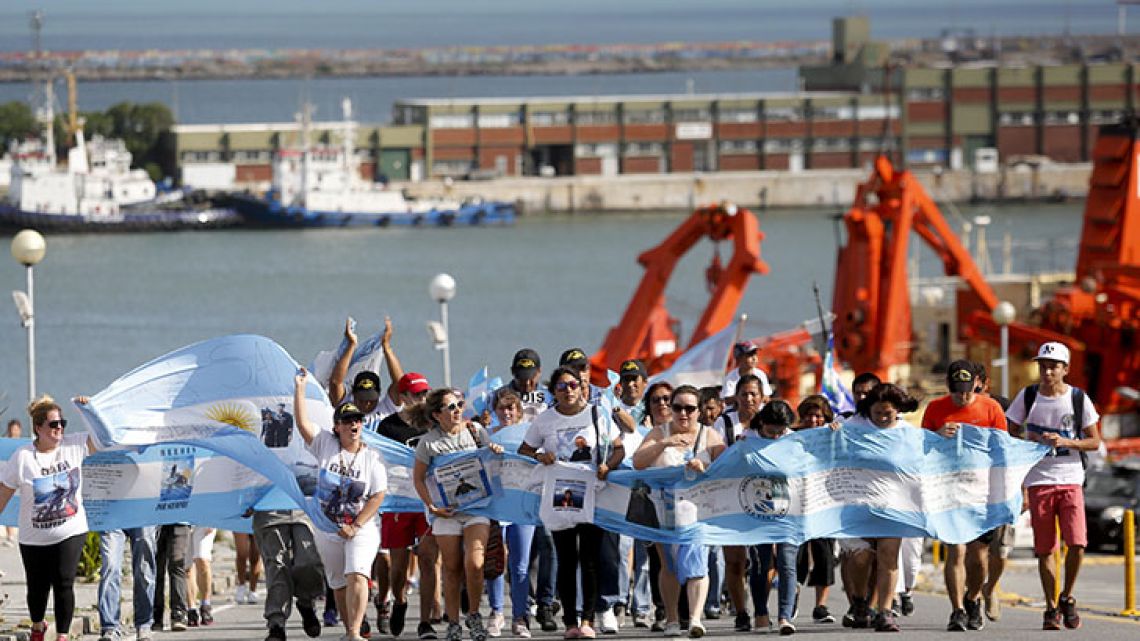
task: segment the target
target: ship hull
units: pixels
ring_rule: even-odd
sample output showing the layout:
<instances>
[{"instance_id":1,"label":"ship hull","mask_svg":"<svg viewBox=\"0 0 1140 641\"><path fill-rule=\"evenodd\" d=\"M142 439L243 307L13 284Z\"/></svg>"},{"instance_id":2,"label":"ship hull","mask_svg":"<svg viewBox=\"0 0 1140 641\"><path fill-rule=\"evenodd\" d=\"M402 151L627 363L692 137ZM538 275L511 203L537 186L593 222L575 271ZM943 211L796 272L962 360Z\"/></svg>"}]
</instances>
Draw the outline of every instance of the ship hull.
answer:
<instances>
[{"instance_id":1,"label":"ship hull","mask_svg":"<svg viewBox=\"0 0 1140 641\"><path fill-rule=\"evenodd\" d=\"M136 232L201 230L231 227L241 224L242 219L234 210L213 208L197 210L181 210L167 211L159 209L139 209L113 216L94 217L75 214L58 214L26 211L7 204L0 204L0 233L11 233L28 228L43 232L89 233L110 232Z\"/></svg>"},{"instance_id":2,"label":"ship hull","mask_svg":"<svg viewBox=\"0 0 1140 641\"><path fill-rule=\"evenodd\" d=\"M417 226L460 226L509 225L514 222L516 215L515 207L509 203L489 202L462 205L459 209L442 211L373 213L318 211L297 207L286 207L277 201L244 194L237 194L228 198L226 204L234 208L248 226L284 228L360 227Z\"/></svg>"}]
</instances>

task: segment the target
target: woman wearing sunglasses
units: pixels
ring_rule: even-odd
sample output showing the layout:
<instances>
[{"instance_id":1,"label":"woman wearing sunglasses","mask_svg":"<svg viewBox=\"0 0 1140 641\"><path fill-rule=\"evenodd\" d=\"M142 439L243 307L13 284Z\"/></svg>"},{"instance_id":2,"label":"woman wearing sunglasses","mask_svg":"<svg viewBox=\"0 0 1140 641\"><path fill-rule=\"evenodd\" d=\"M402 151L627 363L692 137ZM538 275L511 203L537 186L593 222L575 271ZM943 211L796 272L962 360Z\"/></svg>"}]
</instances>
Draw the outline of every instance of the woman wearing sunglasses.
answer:
<instances>
[{"instance_id":1,"label":"woman wearing sunglasses","mask_svg":"<svg viewBox=\"0 0 1140 641\"><path fill-rule=\"evenodd\" d=\"M726 447L718 432L699 423L700 392L695 387L684 385L675 389L671 396L672 421L652 429L633 457L633 467L639 470L654 467L671 467L684 466L689 473L702 475ZM666 611L665 637L681 636L680 618L678 604L681 585L685 586L688 599L689 637L696 638L704 637L705 629L700 620L708 589L708 548L704 545L672 545L662 546L658 543L661 556L666 560L659 577L660 587Z\"/></svg>"},{"instance_id":2,"label":"woman wearing sunglasses","mask_svg":"<svg viewBox=\"0 0 1140 641\"><path fill-rule=\"evenodd\" d=\"M596 469L598 478L604 480L611 469L617 467L625 457L619 430L609 414L586 402L588 393L577 371L567 367L558 367L551 376L549 388L557 403L552 408L538 415L531 424L518 451L521 455L531 457L546 465L561 461L575 460ZM558 563L557 572L557 589L563 608L563 622L566 628L565 639L596 638L593 622L598 598L598 552L602 543L602 530L593 524L583 523L570 528L553 532ZM581 569L582 605L581 619L576 609L578 577Z\"/></svg>"},{"instance_id":3,"label":"woman wearing sunglasses","mask_svg":"<svg viewBox=\"0 0 1140 641\"><path fill-rule=\"evenodd\" d=\"M452 453L474 450L485 446L497 454L502 452L501 446L491 442L484 427L463 419L464 401L453 389L434 389L414 411L413 423L433 425L420 439L416 448L413 475L415 490L426 506L432 530L440 551L444 568L443 582L445 609L449 623L446 636L447 641L459 641L462 637L459 614L462 587L466 586L469 606L466 621L472 641L485 641L488 635L479 611L484 585L484 554L489 532L489 519L455 510L451 507L436 504L428 489L428 469L435 458Z\"/></svg>"},{"instance_id":4,"label":"woman wearing sunglasses","mask_svg":"<svg viewBox=\"0 0 1140 641\"><path fill-rule=\"evenodd\" d=\"M12 496L19 490L20 506L18 518L20 551L26 575L28 608L32 622L31 641L44 641L46 629L45 616L49 593L53 594L58 639L67 641L74 610L74 579L88 529L81 491L81 466L83 459L97 448L96 441L83 434L65 436L66 421L58 404L50 397L45 395L31 403L28 408L34 434L33 442L13 452L0 481L0 512L5 509ZM76 402L85 403L87 399L81 396Z\"/></svg>"},{"instance_id":5,"label":"woman wearing sunglasses","mask_svg":"<svg viewBox=\"0 0 1140 641\"><path fill-rule=\"evenodd\" d=\"M327 583L333 589L338 611L342 614L346 630L345 641L359 641L361 624L366 612L369 592L368 580L380 543L380 533L375 517L387 490L387 475L383 460L378 452L362 443L364 413L350 401L341 405L334 411L332 431L321 430L307 418L305 397L307 373L302 368L295 378L294 413L296 424L308 450L317 460L319 469L317 495L323 513L339 527L337 533L317 532L313 538L323 563Z\"/></svg>"}]
</instances>

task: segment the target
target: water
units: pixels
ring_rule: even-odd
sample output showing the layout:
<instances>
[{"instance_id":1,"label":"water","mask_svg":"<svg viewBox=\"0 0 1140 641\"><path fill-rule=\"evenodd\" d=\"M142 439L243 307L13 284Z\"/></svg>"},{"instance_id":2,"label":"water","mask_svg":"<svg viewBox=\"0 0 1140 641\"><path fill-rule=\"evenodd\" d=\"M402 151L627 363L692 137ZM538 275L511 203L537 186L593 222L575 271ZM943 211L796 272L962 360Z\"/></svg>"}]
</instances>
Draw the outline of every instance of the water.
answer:
<instances>
[{"instance_id":1,"label":"water","mask_svg":"<svg viewBox=\"0 0 1140 641\"><path fill-rule=\"evenodd\" d=\"M358 318L361 337L379 330L384 313L392 316L397 331L393 342L406 370L423 372L435 383L441 382L442 364L425 331L425 321L438 318L438 306L428 298L427 284L438 271L453 274L459 290L450 307L454 383L463 383L480 365L489 364L493 374L506 375L511 355L523 345L538 349L550 373L561 350L575 345L593 353L620 318L642 273L635 256L661 241L683 218L676 214L526 218L513 228L262 231L49 237L47 255L36 271L38 388L59 398L94 393L139 364L189 343L230 333L249 332L272 337L303 363L338 344L345 316ZM826 308L831 299L836 244L832 210L762 214L762 255L772 272L753 279L740 309L751 316L747 334L754 337L788 328L816 315L811 283L818 280ZM1081 221L1078 205L992 209L990 246L996 248L1007 225L1019 240L1076 239ZM688 334L708 299L702 276L713 249L705 240L679 264L667 293L668 306ZM26 394L26 336L10 306L0 331L0 388L8 396L5 417L21 416ZM1073 245L1061 243L1049 266L1038 254L1019 255L1014 269L1071 268L1075 261ZM24 272L13 260L0 260L0 292L24 288ZM937 264L927 255L921 270L931 276ZM727 261L732 248L724 246L721 259Z\"/></svg>"}]
</instances>

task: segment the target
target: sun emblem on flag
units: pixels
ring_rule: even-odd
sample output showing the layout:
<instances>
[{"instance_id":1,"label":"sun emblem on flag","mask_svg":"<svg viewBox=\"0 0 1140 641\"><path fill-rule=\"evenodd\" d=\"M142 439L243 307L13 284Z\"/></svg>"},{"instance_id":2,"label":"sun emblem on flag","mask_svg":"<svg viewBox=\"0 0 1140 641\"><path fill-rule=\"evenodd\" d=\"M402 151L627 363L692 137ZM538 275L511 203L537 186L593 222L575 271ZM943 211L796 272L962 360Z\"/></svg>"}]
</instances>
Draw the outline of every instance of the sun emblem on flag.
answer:
<instances>
[{"instance_id":1,"label":"sun emblem on flag","mask_svg":"<svg viewBox=\"0 0 1140 641\"><path fill-rule=\"evenodd\" d=\"M253 432L258 420L247 408L240 404L234 403L222 403L210 407L206 412L206 417L214 421L221 423L228 424L243 430Z\"/></svg>"}]
</instances>

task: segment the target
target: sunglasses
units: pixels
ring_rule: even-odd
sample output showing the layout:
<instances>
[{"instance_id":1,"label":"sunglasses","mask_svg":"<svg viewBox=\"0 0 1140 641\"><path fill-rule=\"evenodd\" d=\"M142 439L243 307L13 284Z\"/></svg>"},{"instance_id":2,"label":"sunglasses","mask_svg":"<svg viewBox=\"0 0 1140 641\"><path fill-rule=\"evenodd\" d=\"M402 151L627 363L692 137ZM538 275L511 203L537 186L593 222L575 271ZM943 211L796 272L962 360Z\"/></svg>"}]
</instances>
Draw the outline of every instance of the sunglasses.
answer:
<instances>
[{"instance_id":1,"label":"sunglasses","mask_svg":"<svg viewBox=\"0 0 1140 641\"><path fill-rule=\"evenodd\" d=\"M453 411L463 409L465 405L465 400L459 400L451 403L443 407L448 411Z\"/></svg>"},{"instance_id":2,"label":"sunglasses","mask_svg":"<svg viewBox=\"0 0 1140 641\"><path fill-rule=\"evenodd\" d=\"M651 403L656 404L669 404L669 395L664 395L660 396L651 397Z\"/></svg>"},{"instance_id":3,"label":"sunglasses","mask_svg":"<svg viewBox=\"0 0 1140 641\"><path fill-rule=\"evenodd\" d=\"M68 423L66 419L59 419L57 420L51 420L46 423L49 428L65 429Z\"/></svg>"},{"instance_id":4,"label":"sunglasses","mask_svg":"<svg viewBox=\"0 0 1140 641\"><path fill-rule=\"evenodd\" d=\"M555 390L558 391L575 390L580 387L580 383L573 381L561 381L555 384Z\"/></svg>"},{"instance_id":5,"label":"sunglasses","mask_svg":"<svg viewBox=\"0 0 1140 641\"><path fill-rule=\"evenodd\" d=\"M699 407L695 405L686 405L675 403L671 405L672 410L677 413L692 414L698 411Z\"/></svg>"}]
</instances>

